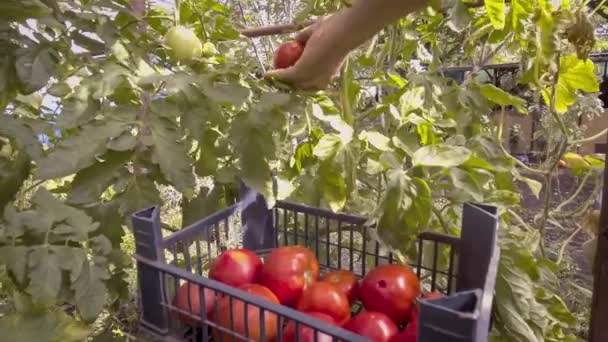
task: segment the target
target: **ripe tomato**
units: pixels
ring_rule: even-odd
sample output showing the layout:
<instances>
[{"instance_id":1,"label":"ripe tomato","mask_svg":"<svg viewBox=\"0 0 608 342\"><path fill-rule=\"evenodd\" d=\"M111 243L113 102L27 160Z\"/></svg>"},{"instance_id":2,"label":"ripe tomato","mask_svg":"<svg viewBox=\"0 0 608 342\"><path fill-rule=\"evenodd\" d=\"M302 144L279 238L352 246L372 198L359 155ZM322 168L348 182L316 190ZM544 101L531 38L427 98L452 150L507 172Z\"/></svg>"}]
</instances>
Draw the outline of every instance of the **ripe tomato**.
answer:
<instances>
[{"instance_id":1,"label":"ripe tomato","mask_svg":"<svg viewBox=\"0 0 608 342\"><path fill-rule=\"evenodd\" d=\"M398 327L396 325L387 315L379 312L368 311L364 311L359 314L348 321L344 326L344 328L351 331L368 338L375 342L389 342L393 337L399 333Z\"/></svg>"},{"instance_id":2,"label":"ripe tomato","mask_svg":"<svg viewBox=\"0 0 608 342\"><path fill-rule=\"evenodd\" d=\"M173 303L180 311L178 318L184 323L191 326L199 324L202 316L201 310L200 289L200 285L193 283L185 283L179 287L173 299ZM211 319L216 298L215 291L205 287L204 292L205 310L207 315L207 319ZM183 312L187 312L199 318L194 318Z\"/></svg>"},{"instance_id":3,"label":"ripe tomato","mask_svg":"<svg viewBox=\"0 0 608 342\"><path fill-rule=\"evenodd\" d=\"M224 252L216 258L210 268L209 274L209 278L216 280L235 287L250 283L255 283L257 280L262 268L262 261L254 252L244 249L232 249Z\"/></svg>"},{"instance_id":4,"label":"ripe tomato","mask_svg":"<svg viewBox=\"0 0 608 342\"><path fill-rule=\"evenodd\" d=\"M279 69L286 68L294 65L303 53L304 47L303 43L295 40L290 40L280 45L277 49L274 54L274 68Z\"/></svg>"},{"instance_id":5,"label":"ripe tomato","mask_svg":"<svg viewBox=\"0 0 608 342\"><path fill-rule=\"evenodd\" d=\"M285 328L283 332L282 339L285 342L294 342L299 340L301 342L332 342L334 337L327 335L320 332L316 332L316 340L315 337L315 332L313 328L300 324L299 325L298 338L296 338L296 326L295 321L290 321ZM331 325L338 326L337 322L330 316L326 314L318 312L307 312L307 314L315 318Z\"/></svg>"},{"instance_id":6,"label":"ripe tomato","mask_svg":"<svg viewBox=\"0 0 608 342\"><path fill-rule=\"evenodd\" d=\"M417 342L418 330L418 325L417 320L414 320L410 322L402 332L394 336L393 337L390 341L391 342Z\"/></svg>"},{"instance_id":7,"label":"ripe tomato","mask_svg":"<svg viewBox=\"0 0 608 342\"><path fill-rule=\"evenodd\" d=\"M274 293L283 305L295 306L302 295L303 291L318 279L319 275L319 264L313 252L306 248L301 246L286 246L274 249L264 262L258 283L267 287Z\"/></svg>"},{"instance_id":8,"label":"ripe tomato","mask_svg":"<svg viewBox=\"0 0 608 342\"><path fill-rule=\"evenodd\" d=\"M350 305L345 294L339 290L332 284L325 282L318 282L313 284L307 289L305 290L296 307L298 311L309 312L319 312L327 314L333 318L341 325L345 323L350 317Z\"/></svg>"},{"instance_id":9,"label":"ripe tomato","mask_svg":"<svg viewBox=\"0 0 608 342\"><path fill-rule=\"evenodd\" d=\"M184 63L193 60L193 59L201 56L203 48L201 42L196 35L193 30L190 29L183 26L175 26L168 31L164 38L164 44L170 49L169 53L176 61Z\"/></svg>"},{"instance_id":10,"label":"ripe tomato","mask_svg":"<svg viewBox=\"0 0 608 342\"><path fill-rule=\"evenodd\" d=\"M353 272L345 270L338 270L336 271L330 272L323 277L323 281L331 283L335 286L341 291L346 294L350 304L352 305L358 298L359 283L357 278Z\"/></svg>"},{"instance_id":11,"label":"ripe tomato","mask_svg":"<svg viewBox=\"0 0 608 342\"><path fill-rule=\"evenodd\" d=\"M246 310L244 301L233 298L231 306L230 296L225 296L219 300L218 316L215 323L241 335L246 336L253 340L258 341L262 341L260 329L261 323L260 308L252 304L248 304ZM267 288L261 285L255 284L244 284L238 288L248 293L265 299L272 303L279 304L279 302L275 295ZM266 341L273 341L278 334L278 318L276 314L264 310L263 317L265 335ZM224 332L220 332L216 329L213 333L215 341L241 341L238 337L233 340L233 337ZM231 327L231 310L233 323ZM248 327L248 336L246 329Z\"/></svg>"},{"instance_id":12,"label":"ripe tomato","mask_svg":"<svg viewBox=\"0 0 608 342\"><path fill-rule=\"evenodd\" d=\"M388 316L398 325L408 320L413 309L416 299L420 293L420 284L418 279L410 267L402 265L382 265L377 267L368 273L363 280L360 286L359 295L365 310L381 312Z\"/></svg>"}]
</instances>

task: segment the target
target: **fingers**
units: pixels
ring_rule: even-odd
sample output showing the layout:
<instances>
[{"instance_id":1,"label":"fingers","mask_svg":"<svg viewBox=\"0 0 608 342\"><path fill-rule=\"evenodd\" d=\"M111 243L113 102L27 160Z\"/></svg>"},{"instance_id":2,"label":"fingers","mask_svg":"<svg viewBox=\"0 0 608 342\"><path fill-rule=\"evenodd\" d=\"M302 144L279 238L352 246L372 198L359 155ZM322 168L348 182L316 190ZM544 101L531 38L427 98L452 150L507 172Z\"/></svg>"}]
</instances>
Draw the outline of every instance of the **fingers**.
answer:
<instances>
[{"instance_id":1,"label":"fingers","mask_svg":"<svg viewBox=\"0 0 608 342\"><path fill-rule=\"evenodd\" d=\"M306 43L311 36L321 23L323 21L327 18L324 16L325 17L320 17L312 24L301 30L296 34L295 39L296 40L303 43Z\"/></svg>"},{"instance_id":2,"label":"fingers","mask_svg":"<svg viewBox=\"0 0 608 342\"><path fill-rule=\"evenodd\" d=\"M265 73L264 76L265 79L275 79L290 83L294 82L296 78L296 73L293 67L288 67L290 68L278 69L270 70Z\"/></svg>"}]
</instances>

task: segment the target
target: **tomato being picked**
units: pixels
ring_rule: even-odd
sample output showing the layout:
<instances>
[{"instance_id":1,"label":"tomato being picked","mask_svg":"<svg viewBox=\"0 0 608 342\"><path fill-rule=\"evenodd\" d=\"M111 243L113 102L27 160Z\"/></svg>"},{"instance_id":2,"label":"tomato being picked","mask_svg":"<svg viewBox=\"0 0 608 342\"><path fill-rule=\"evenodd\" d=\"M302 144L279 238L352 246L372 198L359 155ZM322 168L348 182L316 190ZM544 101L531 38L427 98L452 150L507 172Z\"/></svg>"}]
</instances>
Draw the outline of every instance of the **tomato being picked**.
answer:
<instances>
[{"instance_id":1,"label":"tomato being picked","mask_svg":"<svg viewBox=\"0 0 608 342\"><path fill-rule=\"evenodd\" d=\"M297 310L305 312L319 312L327 314L333 318L341 325L345 323L350 317L350 305L345 294L339 290L332 284L325 282L318 282L313 284L305 290L296 307Z\"/></svg>"},{"instance_id":2,"label":"tomato being picked","mask_svg":"<svg viewBox=\"0 0 608 342\"><path fill-rule=\"evenodd\" d=\"M344 328L351 331L368 338L375 342L390 342L399 332L398 328L394 322L386 315L380 312L364 311L359 314L348 321L344 326Z\"/></svg>"},{"instance_id":3,"label":"tomato being picked","mask_svg":"<svg viewBox=\"0 0 608 342\"><path fill-rule=\"evenodd\" d=\"M290 40L280 45L275 52L273 57L274 63L274 67L277 69L281 69L293 66L301 56L303 52L304 48L304 43L294 40Z\"/></svg>"},{"instance_id":4,"label":"tomato being picked","mask_svg":"<svg viewBox=\"0 0 608 342\"><path fill-rule=\"evenodd\" d=\"M334 285L341 291L346 294L350 304L352 305L358 298L359 283L357 278L353 272L345 270L338 270L331 272L327 273L323 279L323 281L328 282Z\"/></svg>"},{"instance_id":5,"label":"tomato being picked","mask_svg":"<svg viewBox=\"0 0 608 342\"><path fill-rule=\"evenodd\" d=\"M256 283L262 268L262 261L257 254L252 251L245 249L232 249L224 252L214 260L209 271L209 278L210 278L235 287L250 283Z\"/></svg>"},{"instance_id":6,"label":"tomato being picked","mask_svg":"<svg viewBox=\"0 0 608 342\"><path fill-rule=\"evenodd\" d=\"M265 260L262 269L258 283L267 287L276 295L282 305L295 306L305 290L319 278L319 264L313 252L306 248L301 246L284 246L275 248Z\"/></svg>"},{"instance_id":7,"label":"tomato being picked","mask_svg":"<svg viewBox=\"0 0 608 342\"><path fill-rule=\"evenodd\" d=\"M173 303L181 311L179 314L179 319L184 323L191 326L199 324L202 317L200 291L200 285L193 283L185 283L179 287L174 298ZM204 293L204 301L207 318L210 319L212 315L216 298L215 292L209 288L205 288ZM194 318L184 312L190 313Z\"/></svg>"},{"instance_id":8,"label":"tomato being picked","mask_svg":"<svg viewBox=\"0 0 608 342\"><path fill-rule=\"evenodd\" d=\"M218 316L215 322L223 327L241 335L246 336L255 341L262 341L262 336L260 327L262 322L264 323L265 341L273 341L279 332L277 315L268 311L264 311L262 316L260 313L260 308L252 304L246 306L244 302L235 298L231 301L229 296L225 296L219 300ZM258 284L246 284L239 287L239 289L248 293L262 298L275 304L280 304L275 295L267 288ZM216 329L213 331L214 341L246 341L227 334Z\"/></svg>"},{"instance_id":9,"label":"tomato being picked","mask_svg":"<svg viewBox=\"0 0 608 342\"><path fill-rule=\"evenodd\" d=\"M409 266L388 264L379 266L369 272L362 281L359 290L359 296L363 305L366 310L384 313L392 319L394 323L398 325L407 321L415 305L416 300L420 293L420 284L418 278Z\"/></svg>"},{"instance_id":10,"label":"tomato being picked","mask_svg":"<svg viewBox=\"0 0 608 342\"><path fill-rule=\"evenodd\" d=\"M302 324L299 324L298 338L296 338L296 326L295 321L290 321L285 328L283 332L282 339L285 342L294 342L299 340L301 342L332 342L334 337L317 331L315 340L315 331L313 328L306 326ZM338 326L337 322L330 316L326 314L318 312L307 312L307 314L323 322L334 326Z\"/></svg>"}]
</instances>

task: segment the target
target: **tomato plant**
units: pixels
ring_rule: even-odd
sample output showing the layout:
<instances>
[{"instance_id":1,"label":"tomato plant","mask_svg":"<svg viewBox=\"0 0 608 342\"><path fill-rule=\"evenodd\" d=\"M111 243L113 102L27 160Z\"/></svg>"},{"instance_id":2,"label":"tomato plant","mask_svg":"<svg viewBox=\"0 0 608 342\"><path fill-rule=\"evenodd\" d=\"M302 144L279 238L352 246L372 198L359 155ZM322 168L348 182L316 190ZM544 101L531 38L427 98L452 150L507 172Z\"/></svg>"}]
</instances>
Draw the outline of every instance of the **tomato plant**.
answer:
<instances>
[{"instance_id":1,"label":"tomato plant","mask_svg":"<svg viewBox=\"0 0 608 342\"><path fill-rule=\"evenodd\" d=\"M297 336L296 334L296 325L294 321L290 321L283 330L282 340L286 342L294 342L298 341L303 342L329 342L333 341L333 337L329 335L318 332L315 332L313 328L300 324ZM338 325L334 318L326 314L318 312L307 312L307 314L319 320L328 324L337 326Z\"/></svg>"},{"instance_id":2,"label":"tomato plant","mask_svg":"<svg viewBox=\"0 0 608 342\"><path fill-rule=\"evenodd\" d=\"M393 322L391 318L384 314L379 312L367 311L363 311L356 316L350 319L344 326L344 328L377 342L391 342L399 332L397 325Z\"/></svg>"},{"instance_id":3,"label":"tomato plant","mask_svg":"<svg viewBox=\"0 0 608 342\"><path fill-rule=\"evenodd\" d=\"M367 310L380 312L385 314L393 320L397 325L406 322L409 318L414 307L416 300L420 293L420 284L418 279L414 272L408 266L398 265L381 265L369 272L361 282L360 291L361 302Z\"/></svg>"},{"instance_id":4,"label":"tomato plant","mask_svg":"<svg viewBox=\"0 0 608 342\"><path fill-rule=\"evenodd\" d=\"M342 270L338 270L327 273L323 278L323 281L328 282L335 286L339 290L344 293L345 293L349 301L352 305L358 298L359 282L356 276L352 271Z\"/></svg>"},{"instance_id":5,"label":"tomato plant","mask_svg":"<svg viewBox=\"0 0 608 342\"><path fill-rule=\"evenodd\" d=\"M347 296L333 285L326 282L316 282L306 289L299 300L296 307L297 310L305 312L319 312L327 314L336 320L337 323L341 325L345 323L350 317L350 307Z\"/></svg>"},{"instance_id":6,"label":"tomato plant","mask_svg":"<svg viewBox=\"0 0 608 342\"><path fill-rule=\"evenodd\" d=\"M319 274L319 265L314 253L301 245L275 248L265 260L260 276L259 283L271 289L277 296L282 304L293 306L297 303L304 291L317 281Z\"/></svg>"},{"instance_id":7,"label":"tomato plant","mask_svg":"<svg viewBox=\"0 0 608 342\"><path fill-rule=\"evenodd\" d=\"M217 257L212 264L209 270L209 278L222 282L229 285L237 287L249 283L256 283L262 268L262 260L252 251L244 249L232 249L224 252Z\"/></svg>"},{"instance_id":8,"label":"tomato plant","mask_svg":"<svg viewBox=\"0 0 608 342\"><path fill-rule=\"evenodd\" d=\"M230 300L230 296L225 296L219 300L218 316L214 320L221 326L244 336L249 336L251 339L260 341L262 336L261 327L263 324L265 338L271 342L278 335L279 329L277 315L266 311L262 314L260 308L252 304L247 305L242 301L235 299ZM279 304L277 297L266 287L256 284L246 284L239 287L239 289L251 295L257 296L275 304ZM222 332L216 329L213 334L216 341L233 341L233 336Z\"/></svg>"}]
</instances>

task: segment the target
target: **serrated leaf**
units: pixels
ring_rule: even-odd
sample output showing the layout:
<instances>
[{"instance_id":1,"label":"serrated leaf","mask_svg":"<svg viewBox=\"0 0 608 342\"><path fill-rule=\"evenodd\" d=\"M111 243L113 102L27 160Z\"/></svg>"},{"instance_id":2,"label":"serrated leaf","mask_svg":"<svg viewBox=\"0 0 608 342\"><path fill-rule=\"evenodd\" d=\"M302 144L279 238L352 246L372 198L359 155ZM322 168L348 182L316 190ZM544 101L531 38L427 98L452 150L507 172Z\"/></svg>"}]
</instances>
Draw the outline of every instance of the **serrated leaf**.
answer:
<instances>
[{"instance_id":1,"label":"serrated leaf","mask_svg":"<svg viewBox=\"0 0 608 342\"><path fill-rule=\"evenodd\" d=\"M414 165L432 166L448 168L461 165L469 159L471 155L471 151L466 148L458 146L442 145L435 145L425 146L417 150L412 157Z\"/></svg>"},{"instance_id":2,"label":"serrated leaf","mask_svg":"<svg viewBox=\"0 0 608 342\"><path fill-rule=\"evenodd\" d=\"M107 149L106 145L108 140L112 137L118 136L128 127L127 123L115 121L106 121L103 123L93 123L84 127L79 135L61 141L53 151L38 163L37 177L43 180L62 177L75 173L82 169L93 165L96 161L96 157L104 153Z\"/></svg>"},{"instance_id":3,"label":"serrated leaf","mask_svg":"<svg viewBox=\"0 0 608 342\"><path fill-rule=\"evenodd\" d=\"M572 54L560 58L560 67L555 99L555 104L556 110L560 113L564 113L571 105L575 103L577 91L583 91L589 93L599 92L599 83L595 71L593 62L589 59L585 60L580 60L576 55ZM547 104L551 103L551 90L547 89L542 92L545 101Z\"/></svg>"},{"instance_id":4,"label":"serrated leaf","mask_svg":"<svg viewBox=\"0 0 608 342\"><path fill-rule=\"evenodd\" d=\"M101 234L109 239L112 244L116 246L120 244L125 233L122 225L126 222L123 218L119 210L120 206L120 200L115 201L100 203L92 207L86 208L86 212L94 221L99 223L99 229L95 231L95 234Z\"/></svg>"},{"instance_id":5,"label":"serrated leaf","mask_svg":"<svg viewBox=\"0 0 608 342\"><path fill-rule=\"evenodd\" d=\"M62 269L70 272L70 276L73 281L78 277L82 268L83 263L86 259L85 250L79 247L59 246L50 246L52 253L56 255L57 261L59 265Z\"/></svg>"},{"instance_id":6,"label":"serrated leaf","mask_svg":"<svg viewBox=\"0 0 608 342\"><path fill-rule=\"evenodd\" d=\"M334 156L343 145L342 139L339 135L335 134L324 134L321 138L313 150L313 154L321 160L325 160L330 158Z\"/></svg>"},{"instance_id":7,"label":"serrated leaf","mask_svg":"<svg viewBox=\"0 0 608 342\"><path fill-rule=\"evenodd\" d=\"M485 0L484 2L487 14L494 29L498 30L502 30L505 25L506 13L505 4L505 0Z\"/></svg>"},{"instance_id":8,"label":"serrated leaf","mask_svg":"<svg viewBox=\"0 0 608 342\"><path fill-rule=\"evenodd\" d=\"M48 89L48 93L53 96L59 97L63 97L69 94L72 90L69 85L63 82L61 82L55 84Z\"/></svg>"},{"instance_id":9,"label":"serrated leaf","mask_svg":"<svg viewBox=\"0 0 608 342\"><path fill-rule=\"evenodd\" d=\"M102 235L93 236L90 240L92 248L95 253L95 254L100 255L106 256L110 254L112 251L112 244L108 238Z\"/></svg>"},{"instance_id":10,"label":"serrated leaf","mask_svg":"<svg viewBox=\"0 0 608 342\"><path fill-rule=\"evenodd\" d=\"M29 94L41 89L47 84L51 76L53 76L55 72L55 63L53 60L52 54L54 53L52 49L48 47L41 46L30 50L23 49L17 51L17 59L15 63L17 74L22 86L23 93Z\"/></svg>"},{"instance_id":11,"label":"serrated leaf","mask_svg":"<svg viewBox=\"0 0 608 342\"><path fill-rule=\"evenodd\" d=\"M102 156L103 162L98 161L91 166L81 170L77 173L71 185L71 188L68 194L67 202L71 204L87 204L99 201L101 195L112 183L114 179L118 176L117 172L123 168L132 155L132 152L109 152Z\"/></svg>"},{"instance_id":12,"label":"serrated leaf","mask_svg":"<svg viewBox=\"0 0 608 342\"><path fill-rule=\"evenodd\" d=\"M207 96L210 100L222 104L228 104L236 106L240 106L242 104L249 98L250 90L235 83L213 83L210 81L205 80L200 82L200 86L205 96Z\"/></svg>"},{"instance_id":13,"label":"serrated leaf","mask_svg":"<svg viewBox=\"0 0 608 342\"><path fill-rule=\"evenodd\" d=\"M533 13L534 7L534 3L528 0L511 0L511 12L510 10L511 17L511 21L512 27L514 31L518 31L524 28L525 19L529 17Z\"/></svg>"},{"instance_id":14,"label":"serrated leaf","mask_svg":"<svg viewBox=\"0 0 608 342\"><path fill-rule=\"evenodd\" d=\"M6 265L9 271L11 271L15 278L20 284L24 284L27 267L28 255L29 251L29 247L23 246L5 246L0 248L0 263Z\"/></svg>"},{"instance_id":15,"label":"serrated leaf","mask_svg":"<svg viewBox=\"0 0 608 342\"><path fill-rule=\"evenodd\" d=\"M390 144L390 139L384 135L378 132L372 131L363 131L359 136L360 140L361 139L367 140L372 146L381 151L391 151L393 150Z\"/></svg>"},{"instance_id":16,"label":"serrated leaf","mask_svg":"<svg viewBox=\"0 0 608 342\"><path fill-rule=\"evenodd\" d=\"M51 252L50 247L41 246L32 249L29 255L28 262L28 274L30 281L27 291L35 302L46 304L54 303L59 293L61 286L61 270L57 256Z\"/></svg>"},{"instance_id":17,"label":"serrated leaf","mask_svg":"<svg viewBox=\"0 0 608 342\"><path fill-rule=\"evenodd\" d=\"M151 120L150 128L154 143L153 150L153 155L162 172L169 181L182 193L193 193L195 185L195 180L193 170L192 161L188 153L190 148L182 138L177 126L168 120L163 118L156 117Z\"/></svg>"},{"instance_id":18,"label":"serrated leaf","mask_svg":"<svg viewBox=\"0 0 608 342\"><path fill-rule=\"evenodd\" d=\"M88 260L85 260L79 275L72 287L75 292L75 301L77 309L84 321L91 322L95 320L103 308L107 298L107 288L104 282L109 276L106 270L99 266L94 264L90 264Z\"/></svg>"},{"instance_id":19,"label":"serrated leaf","mask_svg":"<svg viewBox=\"0 0 608 342\"><path fill-rule=\"evenodd\" d=\"M205 129L202 134L202 136L199 141L199 152L198 159L195 163L195 169L197 174L202 177L213 175L217 170L219 156L215 144L220 135L217 131L210 129Z\"/></svg>"},{"instance_id":20,"label":"serrated leaf","mask_svg":"<svg viewBox=\"0 0 608 342\"><path fill-rule=\"evenodd\" d=\"M491 84L483 84L479 86L481 94L490 101L495 103L501 106L506 106L511 105L518 109L521 113L525 113L525 109L526 101L519 97L510 94L495 86Z\"/></svg>"},{"instance_id":21,"label":"serrated leaf","mask_svg":"<svg viewBox=\"0 0 608 342\"><path fill-rule=\"evenodd\" d=\"M217 186L210 191L206 188L201 189L200 194L191 200L186 200L182 201L182 225L185 227L211 214L225 206L225 200L223 197L223 187Z\"/></svg>"}]
</instances>

